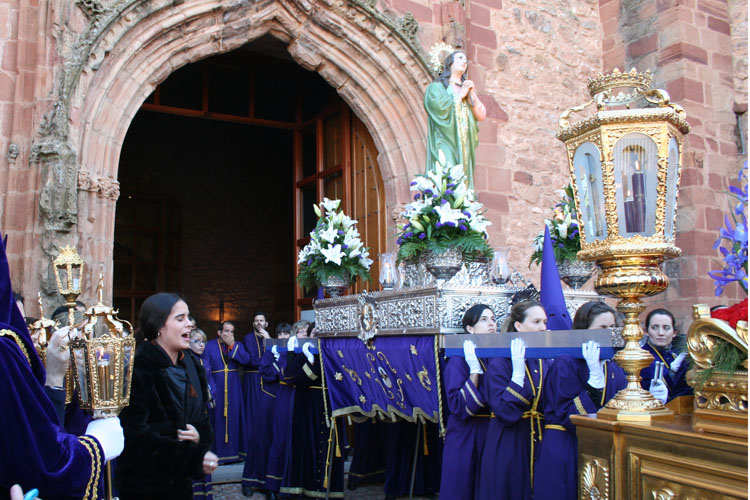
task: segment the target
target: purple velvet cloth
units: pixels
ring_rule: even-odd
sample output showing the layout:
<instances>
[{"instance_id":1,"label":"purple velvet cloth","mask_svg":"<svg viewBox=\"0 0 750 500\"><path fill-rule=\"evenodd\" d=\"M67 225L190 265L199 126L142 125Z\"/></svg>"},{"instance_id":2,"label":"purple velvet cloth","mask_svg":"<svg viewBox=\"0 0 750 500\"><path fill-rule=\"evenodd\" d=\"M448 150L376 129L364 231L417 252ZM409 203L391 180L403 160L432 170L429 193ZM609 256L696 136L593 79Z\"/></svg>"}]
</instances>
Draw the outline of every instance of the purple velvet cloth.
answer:
<instances>
[{"instance_id":1,"label":"purple velvet cloth","mask_svg":"<svg viewBox=\"0 0 750 500\"><path fill-rule=\"evenodd\" d=\"M669 365L674 361L679 354L667 348L659 348L648 342L642 347L654 357L654 359L650 366L642 370L640 374L642 378L641 383L642 388L648 390L654 375L656 361L667 364L663 372L663 377L668 389L668 402L679 396L693 394L693 389L686 383L686 374L690 367L690 362L686 358L682 363L678 370L674 372L669 369Z\"/></svg>"},{"instance_id":2,"label":"purple velvet cloth","mask_svg":"<svg viewBox=\"0 0 750 500\"><path fill-rule=\"evenodd\" d=\"M386 467L384 491L386 495L399 496L405 496L409 494L411 477L413 468L415 443L418 435L416 468L414 486L414 494L420 496L438 493L441 480L442 440L439 436L438 424L428 423L420 425L406 421L400 421L395 423L383 423L385 441Z\"/></svg>"},{"instance_id":3,"label":"purple velvet cloth","mask_svg":"<svg viewBox=\"0 0 750 500\"><path fill-rule=\"evenodd\" d=\"M626 385L625 373L614 361L606 361L604 366L605 384L600 401L593 401L586 388L589 375L589 370L585 361L567 356L558 356L550 369L545 384L545 430L536 467L534 482L534 500L545 500L549 499L572 500L577 499L577 468L578 448L575 427L570 420L570 415L594 413Z\"/></svg>"},{"instance_id":4,"label":"purple velvet cloth","mask_svg":"<svg viewBox=\"0 0 750 500\"><path fill-rule=\"evenodd\" d=\"M495 416L490 421L485 444L479 466L475 491L475 498L479 500L495 500L501 498L528 500L532 499L531 461L538 453L542 422L537 418L531 418L529 413L535 401L537 413L544 413L544 385L552 360L526 359L527 374L522 387L511 380L512 368L511 360L506 358L496 358L491 361L485 376L484 397Z\"/></svg>"},{"instance_id":5,"label":"purple velvet cloth","mask_svg":"<svg viewBox=\"0 0 750 500\"><path fill-rule=\"evenodd\" d=\"M287 358L287 354L282 354L278 360L264 355L261 364L260 370L264 383L269 385L278 384L278 389L276 393L275 408L273 415L271 429L271 444L269 449L265 475L266 479L265 488L270 491L279 492L284 471L286 451L289 435L289 425L291 421L294 397L294 386L290 384L291 375L285 375Z\"/></svg>"},{"instance_id":6,"label":"purple velvet cloth","mask_svg":"<svg viewBox=\"0 0 750 500\"><path fill-rule=\"evenodd\" d=\"M207 342L203 357L210 367L211 371L211 378L215 391L213 395L216 405L213 410L214 418L215 441L212 449L218 455L220 464L235 462L240 460L241 437L244 409L239 371L240 367L248 362L249 358L244 346L239 342L235 342L231 350L226 353L226 347L217 339Z\"/></svg>"},{"instance_id":7,"label":"purple velvet cloth","mask_svg":"<svg viewBox=\"0 0 750 500\"><path fill-rule=\"evenodd\" d=\"M272 351L263 352L263 338L252 333L248 333L243 340L250 361L245 366L244 382L243 386L245 406L245 429L249 430L246 434L246 458L243 470L242 481L243 487L264 488L266 481L266 471L269 451L271 444L273 418L278 382L265 382L262 377L260 371L261 364L265 361L267 363L274 359Z\"/></svg>"},{"instance_id":8,"label":"purple velvet cloth","mask_svg":"<svg viewBox=\"0 0 750 500\"><path fill-rule=\"evenodd\" d=\"M463 357L450 357L442 369L446 396L445 402L448 412L446 435L443 450L442 469L440 489L440 495L444 498L473 500L474 495L475 476L490 420L490 410L482 395L485 379L485 375L479 375L479 387L474 386L470 378L469 368ZM486 368L488 364L486 360L480 360Z\"/></svg>"}]
</instances>

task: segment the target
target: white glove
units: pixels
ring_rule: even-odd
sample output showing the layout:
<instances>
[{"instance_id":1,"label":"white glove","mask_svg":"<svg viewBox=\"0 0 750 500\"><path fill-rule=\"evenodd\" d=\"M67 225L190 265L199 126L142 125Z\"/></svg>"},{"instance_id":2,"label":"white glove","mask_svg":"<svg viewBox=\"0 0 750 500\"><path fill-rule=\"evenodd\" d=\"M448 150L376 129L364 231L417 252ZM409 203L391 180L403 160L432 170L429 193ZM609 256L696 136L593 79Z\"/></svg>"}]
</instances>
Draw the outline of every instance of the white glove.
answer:
<instances>
[{"instance_id":1,"label":"white glove","mask_svg":"<svg viewBox=\"0 0 750 500\"><path fill-rule=\"evenodd\" d=\"M278 361L280 357L280 354L276 345L273 345L271 350L274 357L276 361Z\"/></svg>"},{"instance_id":2,"label":"white glove","mask_svg":"<svg viewBox=\"0 0 750 500\"><path fill-rule=\"evenodd\" d=\"M599 359L600 355L600 346L595 341L589 341L582 344L582 354L589 370L589 378L587 384L596 389L603 389L605 385L605 380L602 366Z\"/></svg>"},{"instance_id":3,"label":"white glove","mask_svg":"<svg viewBox=\"0 0 750 500\"><path fill-rule=\"evenodd\" d=\"M656 362L654 377L651 382L649 390L653 396L665 405L668 398L668 390L663 378L663 371L664 365L660 362Z\"/></svg>"},{"instance_id":4,"label":"white glove","mask_svg":"<svg viewBox=\"0 0 750 500\"><path fill-rule=\"evenodd\" d=\"M297 336L291 336L288 341L287 344L287 350L290 352L294 352L294 351L298 345L298 341L296 337Z\"/></svg>"},{"instance_id":5,"label":"white glove","mask_svg":"<svg viewBox=\"0 0 750 500\"><path fill-rule=\"evenodd\" d=\"M522 339L517 338L512 340L511 345L511 350L512 372L511 380L519 386L523 387L525 378L525 352L526 346Z\"/></svg>"},{"instance_id":6,"label":"white glove","mask_svg":"<svg viewBox=\"0 0 750 500\"><path fill-rule=\"evenodd\" d=\"M309 341L303 345L302 349L303 353L306 357L309 363L312 364L314 361L314 356L310 351L310 349L312 345Z\"/></svg>"},{"instance_id":7,"label":"white glove","mask_svg":"<svg viewBox=\"0 0 750 500\"><path fill-rule=\"evenodd\" d=\"M482 374L484 373L475 352L476 346L473 341L469 340L465 340L463 344L464 357L466 362L469 367L471 374Z\"/></svg>"},{"instance_id":8,"label":"white glove","mask_svg":"<svg viewBox=\"0 0 750 500\"><path fill-rule=\"evenodd\" d=\"M675 358L675 359L670 365L670 370L673 372L677 372L685 359L687 354L688 353L684 352L680 354Z\"/></svg>"},{"instance_id":9,"label":"white glove","mask_svg":"<svg viewBox=\"0 0 750 500\"><path fill-rule=\"evenodd\" d=\"M111 417L107 418L94 420L89 423L85 433L95 438L100 444L103 450L105 457L105 461L108 461L119 456L122 452L124 447L124 437L122 428L118 417Z\"/></svg>"}]
</instances>

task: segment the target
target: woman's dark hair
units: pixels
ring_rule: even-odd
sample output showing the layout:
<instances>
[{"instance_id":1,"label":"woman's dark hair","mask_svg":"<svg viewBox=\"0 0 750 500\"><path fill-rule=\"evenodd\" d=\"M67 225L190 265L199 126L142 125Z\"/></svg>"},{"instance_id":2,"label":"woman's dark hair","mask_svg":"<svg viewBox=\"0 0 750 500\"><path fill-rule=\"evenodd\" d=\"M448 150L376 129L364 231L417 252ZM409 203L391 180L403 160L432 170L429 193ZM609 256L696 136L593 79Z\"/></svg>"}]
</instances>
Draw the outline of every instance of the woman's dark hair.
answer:
<instances>
[{"instance_id":1,"label":"woman's dark hair","mask_svg":"<svg viewBox=\"0 0 750 500\"><path fill-rule=\"evenodd\" d=\"M316 324L314 320L313 322L310 323L307 328L307 336L309 337L311 336L312 332L315 328Z\"/></svg>"},{"instance_id":2,"label":"woman's dark hair","mask_svg":"<svg viewBox=\"0 0 750 500\"><path fill-rule=\"evenodd\" d=\"M492 309L489 305L483 304L476 304L468 309L465 313L462 320L462 325L465 333L469 333L467 329L468 326L475 326L479 321L484 310L489 309L492 311Z\"/></svg>"},{"instance_id":3,"label":"woman's dark hair","mask_svg":"<svg viewBox=\"0 0 750 500\"><path fill-rule=\"evenodd\" d=\"M450 81L451 71L451 67L457 53L461 53L465 54L464 50L456 50L446 57L443 68L443 70L435 79L443 84L445 88L448 88ZM466 78L466 71L461 77L462 83Z\"/></svg>"},{"instance_id":4,"label":"woman's dark hair","mask_svg":"<svg viewBox=\"0 0 750 500\"><path fill-rule=\"evenodd\" d=\"M183 300L179 295L171 293L166 293L162 292L149 296L143 303L140 310L140 327L136 337L148 341L156 339L160 328L165 324L174 305L178 302Z\"/></svg>"},{"instance_id":5,"label":"woman's dark hair","mask_svg":"<svg viewBox=\"0 0 750 500\"><path fill-rule=\"evenodd\" d=\"M274 338L278 338L279 337L279 333L287 333L291 334L291 330L292 326L288 323L281 323L275 328L274 335L275 333Z\"/></svg>"},{"instance_id":6,"label":"woman's dark hair","mask_svg":"<svg viewBox=\"0 0 750 500\"><path fill-rule=\"evenodd\" d=\"M617 311L612 307L601 301L589 301L579 307L574 317L572 329L581 330L588 329L590 326L599 315L606 313L612 313L616 321L617 317Z\"/></svg>"},{"instance_id":7,"label":"woman's dark hair","mask_svg":"<svg viewBox=\"0 0 750 500\"><path fill-rule=\"evenodd\" d=\"M669 310L662 308L658 308L649 312L646 318L645 324L646 326L646 330L648 330L653 316L658 315L666 315L671 319L672 325L673 330L677 330L675 318L673 314Z\"/></svg>"},{"instance_id":8,"label":"woman's dark hair","mask_svg":"<svg viewBox=\"0 0 750 500\"><path fill-rule=\"evenodd\" d=\"M515 322L523 322L526 318L528 310L534 307L540 307L544 309L541 303L535 300L525 300L515 304L511 309L509 314L503 325L502 332L516 332Z\"/></svg>"}]
</instances>

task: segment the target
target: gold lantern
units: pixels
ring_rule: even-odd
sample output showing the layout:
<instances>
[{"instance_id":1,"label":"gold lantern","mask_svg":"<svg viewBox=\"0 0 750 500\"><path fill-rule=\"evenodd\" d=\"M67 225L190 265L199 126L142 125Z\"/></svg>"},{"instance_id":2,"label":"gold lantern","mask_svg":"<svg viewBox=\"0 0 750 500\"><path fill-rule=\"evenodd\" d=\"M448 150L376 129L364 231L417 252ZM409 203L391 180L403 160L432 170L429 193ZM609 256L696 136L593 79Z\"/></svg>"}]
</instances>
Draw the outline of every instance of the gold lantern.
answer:
<instances>
[{"instance_id":1,"label":"gold lantern","mask_svg":"<svg viewBox=\"0 0 750 500\"><path fill-rule=\"evenodd\" d=\"M58 291L66 300L66 306L69 310L69 325L72 327L74 323L74 310L76 306L76 300L81 293L82 277L84 269L84 263L74 247L65 246L61 248L60 254L53 262L55 269L56 280Z\"/></svg>"},{"instance_id":2,"label":"gold lantern","mask_svg":"<svg viewBox=\"0 0 750 500\"><path fill-rule=\"evenodd\" d=\"M580 228L582 249L578 254L578 259L595 262L602 268L595 285L597 292L621 299L616 308L626 316L623 334L626 346L614 358L627 374L628 385L598 413L601 418L643 421L672 417L672 412L640 386L640 371L652 362L653 357L638 345L643 335L638 316L646 308L640 298L664 292L668 285L668 279L659 266L665 259L680 256L680 251L675 245L675 220L683 147L683 135L690 131L683 108L671 102L667 91L651 88L651 72L639 73L634 68L627 74L615 69L611 74L588 80L591 101L561 114L557 136L566 146L571 178ZM592 103L596 103L596 113L570 124L571 115L582 111Z\"/></svg>"},{"instance_id":3,"label":"gold lantern","mask_svg":"<svg viewBox=\"0 0 750 500\"><path fill-rule=\"evenodd\" d=\"M132 334L132 326L127 321L118 319L114 310L103 303L103 281L101 277L97 290L98 302L86 312L87 322L83 328L82 337L72 340L70 344L72 365L81 408L93 411L94 418L104 418L118 415L121 410L129 404L133 359L135 348L135 340Z\"/></svg>"},{"instance_id":4,"label":"gold lantern","mask_svg":"<svg viewBox=\"0 0 750 500\"><path fill-rule=\"evenodd\" d=\"M56 322L44 316L44 312L41 294L38 292L38 300L40 311L40 318L30 325L30 329L35 348L44 366L46 366L46 353L51 333L56 326Z\"/></svg>"}]
</instances>

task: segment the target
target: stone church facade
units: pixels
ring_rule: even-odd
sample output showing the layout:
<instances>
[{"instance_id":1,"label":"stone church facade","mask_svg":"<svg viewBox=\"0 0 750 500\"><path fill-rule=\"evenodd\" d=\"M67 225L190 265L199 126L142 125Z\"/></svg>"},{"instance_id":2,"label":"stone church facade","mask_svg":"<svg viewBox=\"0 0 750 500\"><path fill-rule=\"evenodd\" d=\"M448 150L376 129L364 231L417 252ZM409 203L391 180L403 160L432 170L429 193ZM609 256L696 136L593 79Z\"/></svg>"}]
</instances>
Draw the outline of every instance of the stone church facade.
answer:
<instances>
[{"instance_id":1,"label":"stone church facade","mask_svg":"<svg viewBox=\"0 0 750 500\"><path fill-rule=\"evenodd\" d=\"M725 192L746 159L747 91L747 2L738 0L258 0L0 0L0 230L8 235L12 278L27 298L39 290L54 302L54 280L50 263L62 245L76 245L88 264L83 300L92 300L99 272L105 276L105 290L112 290L115 213L120 191L118 168L123 140L134 117L153 90L179 68L214 55L231 52L265 35L281 41L296 64L322 75L366 127L374 143L388 211L409 200L409 180L424 169L426 124L421 95L432 78L425 53L439 40L464 48L471 62L470 74L488 111L488 120L481 122L475 183L490 220L491 245L511 247L512 264L536 282L538 270L527 270L531 241L556 202L555 191L568 182L564 148L554 137L560 112L587 100L586 78L617 68L653 71L655 86L665 89L685 109L693 131L687 136L677 219L677 243L684 255L666 265L671 288L652 303L667 303L684 317L694 302L715 302L708 270L720 267L713 244L728 208ZM740 298L739 287L728 287L724 302Z\"/></svg>"}]
</instances>

